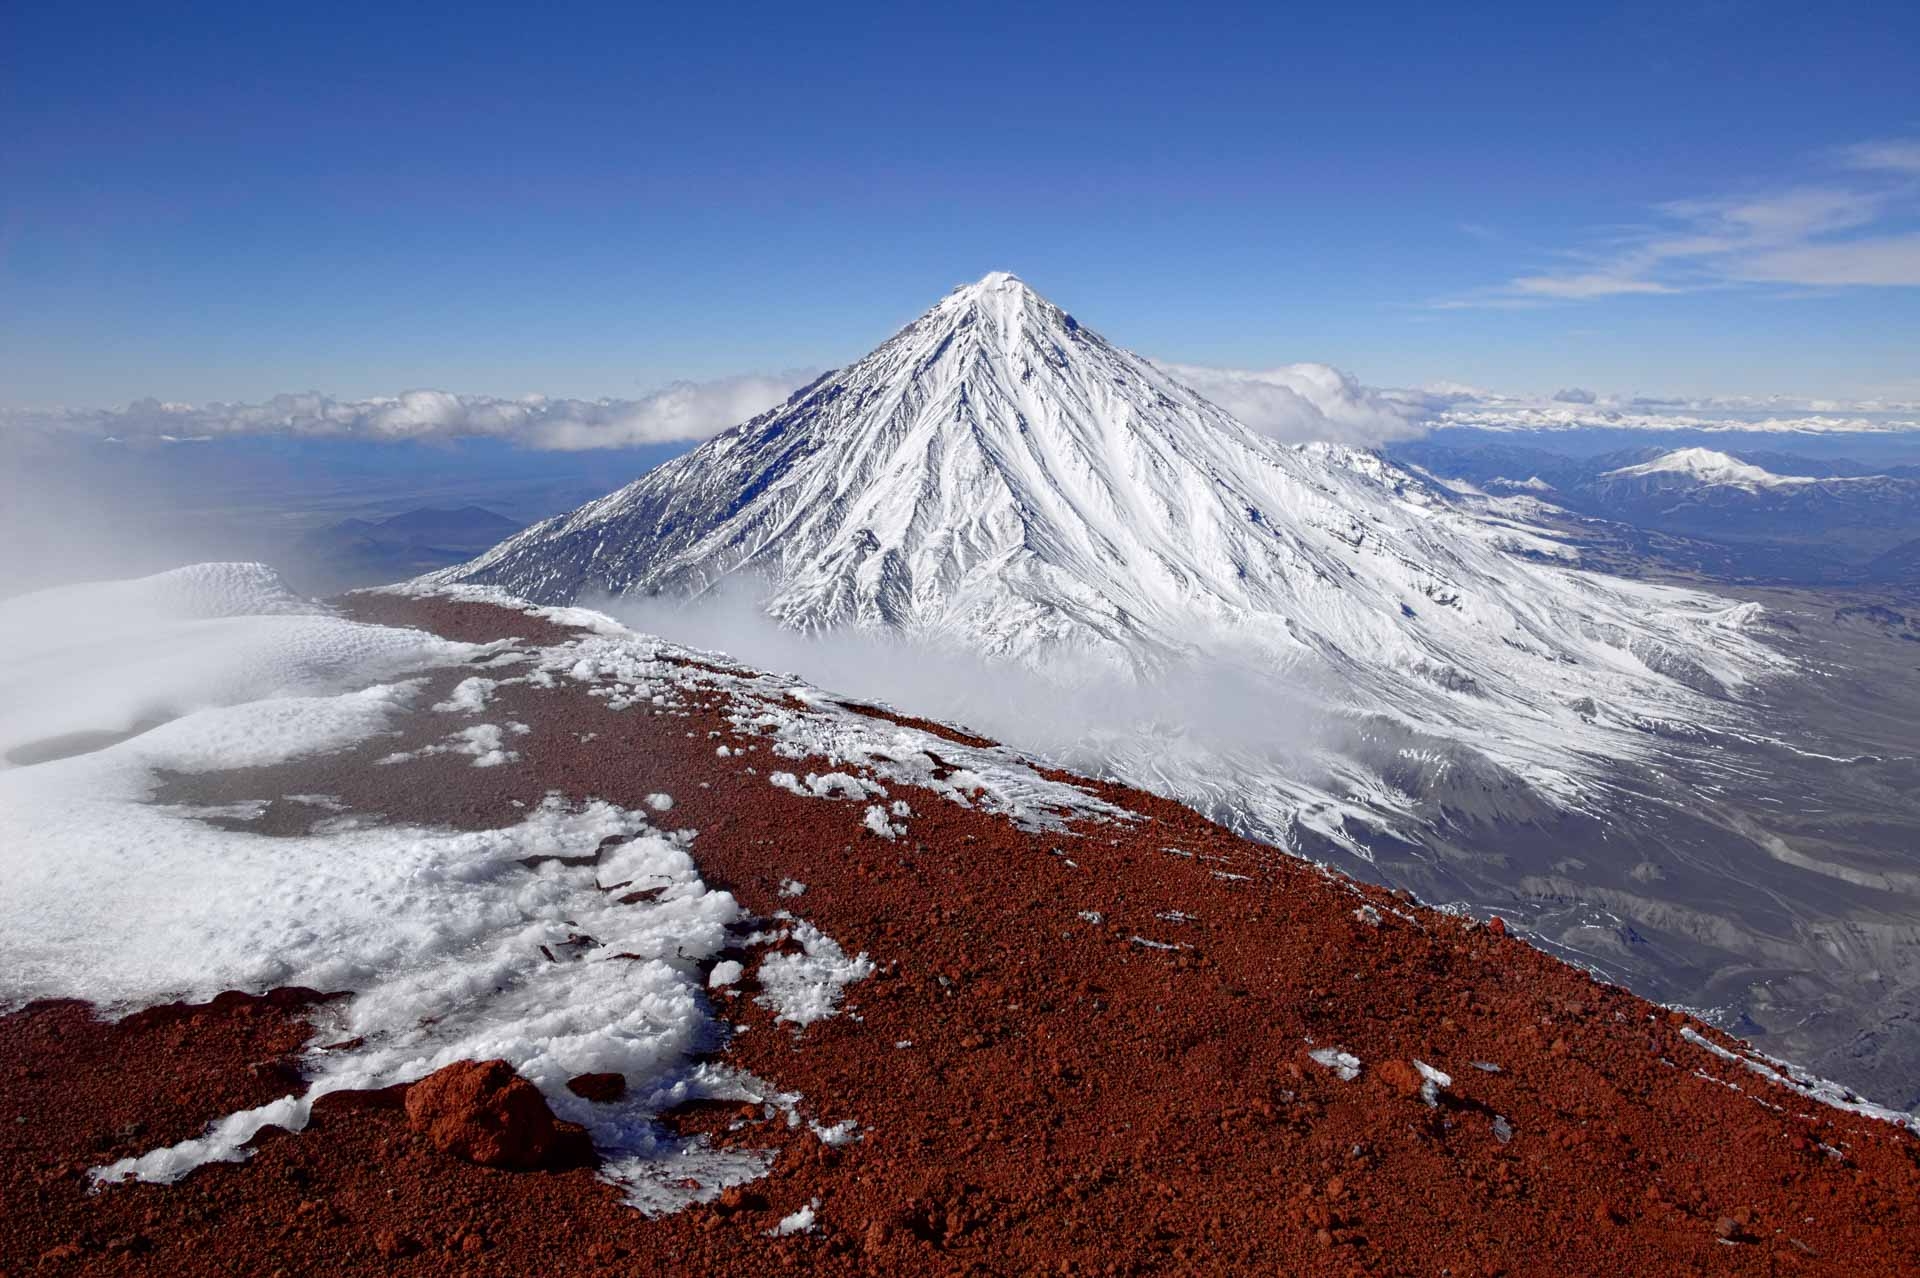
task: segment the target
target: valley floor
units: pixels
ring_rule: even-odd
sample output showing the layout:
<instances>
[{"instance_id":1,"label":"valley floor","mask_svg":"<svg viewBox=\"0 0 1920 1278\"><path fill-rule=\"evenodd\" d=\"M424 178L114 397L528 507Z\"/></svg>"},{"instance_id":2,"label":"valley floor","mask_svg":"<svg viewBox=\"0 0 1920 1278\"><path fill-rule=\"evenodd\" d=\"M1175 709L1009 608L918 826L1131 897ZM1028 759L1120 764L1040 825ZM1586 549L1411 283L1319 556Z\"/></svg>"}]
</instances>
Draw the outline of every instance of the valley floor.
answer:
<instances>
[{"instance_id":1,"label":"valley floor","mask_svg":"<svg viewBox=\"0 0 1920 1278\"><path fill-rule=\"evenodd\" d=\"M421 710L391 736L316 760L171 778L158 799L212 805L268 800L250 830L296 834L311 820L282 796L322 793L395 823L505 827L551 792L638 808L670 793L658 827L699 831L689 847L702 877L764 919L790 909L873 965L835 1015L797 1029L755 998L751 949L746 980L713 995L727 1062L799 1097L800 1124L755 1105L692 1103L662 1121L721 1146L776 1150L770 1175L718 1200L649 1219L587 1167L509 1173L439 1154L409 1123L401 1089L333 1095L298 1135L268 1129L248 1162L203 1166L175 1184L88 1185L87 1169L195 1135L210 1121L294 1088L317 995L284 990L101 1020L82 1003L35 1003L0 1022L0 1274L276 1274L978 1273L1890 1273L1920 1270L1920 1141L1908 1127L1821 1103L1768 1075L1720 1031L1627 994L1491 928L1319 871L1144 793L1063 776L1131 816L1035 831L932 790L888 781L914 816L884 835L853 803L768 783L774 763L716 685L671 714L619 707L585 683L500 686L488 713L530 726L497 767L446 752L383 768L374 758L431 744L447 726ZM429 628L454 639L565 642L562 626L493 605L365 594L347 604L362 620ZM945 772L939 737L980 745L949 729L866 710ZM451 696L465 670L434 673L420 705Z\"/></svg>"}]
</instances>

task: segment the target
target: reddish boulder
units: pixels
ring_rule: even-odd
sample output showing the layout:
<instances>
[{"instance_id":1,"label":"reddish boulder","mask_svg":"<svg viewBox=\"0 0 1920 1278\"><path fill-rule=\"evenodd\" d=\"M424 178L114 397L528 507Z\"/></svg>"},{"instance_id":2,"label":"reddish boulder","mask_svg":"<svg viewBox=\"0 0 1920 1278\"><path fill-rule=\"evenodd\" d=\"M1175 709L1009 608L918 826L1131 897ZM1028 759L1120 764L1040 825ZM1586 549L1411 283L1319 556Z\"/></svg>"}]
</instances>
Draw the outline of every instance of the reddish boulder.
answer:
<instances>
[{"instance_id":1,"label":"reddish boulder","mask_svg":"<svg viewBox=\"0 0 1920 1278\"><path fill-rule=\"evenodd\" d=\"M1402 1095L1411 1097L1421 1093L1423 1078L1413 1065L1401 1059L1389 1059L1379 1064L1374 1071L1374 1076Z\"/></svg>"},{"instance_id":2,"label":"reddish boulder","mask_svg":"<svg viewBox=\"0 0 1920 1278\"><path fill-rule=\"evenodd\" d=\"M503 1060L456 1062L413 1084L407 1091L405 1105L410 1128L426 1137L436 1149L485 1166L524 1169L576 1164L591 1155L585 1132L578 1125L557 1122L541 1093Z\"/></svg>"},{"instance_id":3,"label":"reddish boulder","mask_svg":"<svg viewBox=\"0 0 1920 1278\"><path fill-rule=\"evenodd\" d=\"M622 1074L615 1072L598 1072L578 1075L570 1079L567 1084L569 1091L582 1098L595 1103L610 1103L622 1099L626 1090L626 1080Z\"/></svg>"},{"instance_id":4,"label":"reddish boulder","mask_svg":"<svg viewBox=\"0 0 1920 1278\"><path fill-rule=\"evenodd\" d=\"M743 1185L734 1185L724 1189L715 1202L715 1207L721 1214L726 1215L739 1211L752 1211L765 1210L768 1204L764 1195Z\"/></svg>"}]
</instances>

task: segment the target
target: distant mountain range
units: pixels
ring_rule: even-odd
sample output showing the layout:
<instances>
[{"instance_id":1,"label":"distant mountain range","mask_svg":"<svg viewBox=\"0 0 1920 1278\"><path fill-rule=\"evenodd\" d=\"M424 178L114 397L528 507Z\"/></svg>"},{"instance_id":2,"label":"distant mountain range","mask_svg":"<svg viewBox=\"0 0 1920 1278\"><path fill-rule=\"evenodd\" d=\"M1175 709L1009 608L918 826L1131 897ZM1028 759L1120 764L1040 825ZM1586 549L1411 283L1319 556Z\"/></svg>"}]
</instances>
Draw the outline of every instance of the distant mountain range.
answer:
<instances>
[{"instance_id":1,"label":"distant mountain range","mask_svg":"<svg viewBox=\"0 0 1920 1278\"><path fill-rule=\"evenodd\" d=\"M478 506L465 506L453 509L419 509L379 520L345 519L302 535L283 559L289 579L311 593L324 594L406 578L456 563L518 531L521 524Z\"/></svg>"}]
</instances>

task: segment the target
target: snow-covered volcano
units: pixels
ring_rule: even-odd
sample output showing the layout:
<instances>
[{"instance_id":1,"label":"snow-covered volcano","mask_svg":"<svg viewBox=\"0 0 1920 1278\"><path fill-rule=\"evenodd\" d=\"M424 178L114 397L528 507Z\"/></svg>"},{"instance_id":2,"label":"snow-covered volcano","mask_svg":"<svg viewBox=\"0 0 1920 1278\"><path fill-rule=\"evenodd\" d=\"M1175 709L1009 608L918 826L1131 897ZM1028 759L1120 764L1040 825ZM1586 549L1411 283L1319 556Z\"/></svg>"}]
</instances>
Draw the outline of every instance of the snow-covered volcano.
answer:
<instances>
[{"instance_id":1,"label":"snow-covered volcano","mask_svg":"<svg viewBox=\"0 0 1920 1278\"><path fill-rule=\"evenodd\" d=\"M1779 475L1720 451L1697 447L1689 447L1668 452L1650 461L1609 470L1599 477L1601 481L1639 481L1649 486L1664 484L1671 487L1702 486L1729 486L1752 490L1800 486L1821 482L1808 477Z\"/></svg>"},{"instance_id":2,"label":"snow-covered volcano","mask_svg":"<svg viewBox=\"0 0 1920 1278\"><path fill-rule=\"evenodd\" d=\"M956 290L870 355L801 389L786 402L606 497L534 527L433 580L494 585L544 604L604 595L697 595L740 573L765 579L769 615L796 629L882 628L1036 665L1151 672L1199 652L1326 689L1335 711L1380 714L1450 738L1471 737L1537 780L1559 775L1583 725L1674 713L1739 685L1767 658L1741 629L1747 615L1707 596L1598 579L1516 555L1566 553L1521 524L1461 507L1447 493L1367 452L1328 444L1284 445L1258 434L1139 356L1118 348L1008 273L996 273Z\"/></svg>"},{"instance_id":3,"label":"snow-covered volcano","mask_svg":"<svg viewBox=\"0 0 1920 1278\"><path fill-rule=\"evenodd\" d=\"M1823 815L1836 801L1904 829L1905 748L1852 736L1848 716L1811 706L1817 680L1761 677L1823 659L1801 631L1772 626L1757 604L1580 570L1577 551L1547 531L1538 501L1448 485L1347 447L1279 443L1250 429L1152 363L1116 347L1011 276L996 274L957 290L872 353L610 496L538 525L434 582L491 585L545 603L714 595L735 580L782 626L739 623L739 602L680 613L656 604L625 609L628 620L756 662L797 669L815 683L967 725L1015 746L1164 795L1279 847L1506 920L1653 996L1751 1017L1798 1054L1862 1078L1877 1067L1904 1078L1905 1045L1859 1064L1855 1030L1901 1020L1920 997L1909 924L1885 917L1881 845L1838 847ZM1862 970L1893 974L1863 994Z\"/></svg>"}]
</instances>

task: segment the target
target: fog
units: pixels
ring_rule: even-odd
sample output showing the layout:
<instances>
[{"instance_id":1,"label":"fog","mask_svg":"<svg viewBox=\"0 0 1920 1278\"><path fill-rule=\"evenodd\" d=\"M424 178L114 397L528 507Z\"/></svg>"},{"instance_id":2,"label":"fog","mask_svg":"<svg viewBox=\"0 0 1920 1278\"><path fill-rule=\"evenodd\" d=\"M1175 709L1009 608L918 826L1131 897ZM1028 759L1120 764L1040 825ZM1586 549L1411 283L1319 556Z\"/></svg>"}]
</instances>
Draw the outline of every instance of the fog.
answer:
<instances>
[{"instance_id":1,"label":"fog","mask_svg":"<svg viewBox=\"0 0 1920 1278\"><path fill-rule=\"evenodd\" d=\"M106 490L60 456L11 447L0 437L0 599L69 582L141 575L201 560L225 558L235 539L174 510L155 489L121 484Z\"/></svg>"},{"instance_id":2,"label":"fog","mask_svg":"<svg viewBox=\"0 0 1920 1278\"><path fill-rule=\"evenodd\" d=\"M679 381L636 399L505 398L422 388L368 399L342 399L314 392L277 395L261 403L214 402L196 405L143 399L118 409L0 409L0 429L56 431L96 439L201 442L232 435L359 439L374 442L491 438L510 441L531 450L566 451L630 448L639 445L700 441L771 408L819 373L810 369L735 376L705 382Z\"/></svg>"},{"instance_id":3,"label":"fog","mask_svg":"<svg viewBox=\"0 0 1920 1278\"><path fill-rule=\"evenodd\" d=\"M1210 807L1208 777L1216 777L1224 791L1262 777L1310 786L1326 781L1325 748L1352 726L1329 716L1316 679L1300 668L1277 678L1270 659L1235 651L1224 641L1208 645L1204 657L1171 654L1160 668L1143 674L1081 661L1039 670L999 662L934 641L846 627L821 636L781 627L764 612L765 583L733 577L695 599L607 597L582 601L633 628L685 645L722 652L752 667L795 675L829 692L859 700L884 702L908 714L953 723L1075 771L1118 779Z\"/></svg>"},{"instance_id":4,"label":"fog","mask_svg":"<svg viewBox=\"0 0 1920 1278\"><path fill-rule=\"evenodd\" d=\"M359 576L343 580L337 554L352 549L353 531L326 535L349 520L374 521L414 511L477 506L519 526L567 510L625 484L686 447L663 445L582 452L532 452L499 440L365 441L332 438L230 437L201 442L133 440L111 443L66 432L0 428L0 598L71 581L130 577L191 563L219 560L258 560L274 564L297 591L320 594L412 575L425 566L382 568L371 560ZM454 545L453 563L485 547Z\"/></svg>"}]
</instances>

